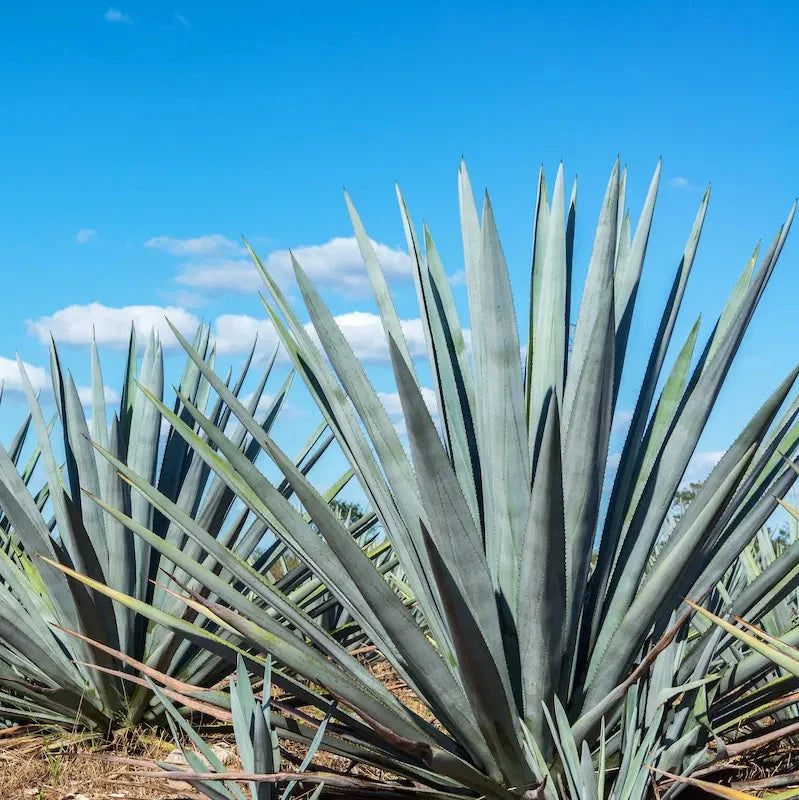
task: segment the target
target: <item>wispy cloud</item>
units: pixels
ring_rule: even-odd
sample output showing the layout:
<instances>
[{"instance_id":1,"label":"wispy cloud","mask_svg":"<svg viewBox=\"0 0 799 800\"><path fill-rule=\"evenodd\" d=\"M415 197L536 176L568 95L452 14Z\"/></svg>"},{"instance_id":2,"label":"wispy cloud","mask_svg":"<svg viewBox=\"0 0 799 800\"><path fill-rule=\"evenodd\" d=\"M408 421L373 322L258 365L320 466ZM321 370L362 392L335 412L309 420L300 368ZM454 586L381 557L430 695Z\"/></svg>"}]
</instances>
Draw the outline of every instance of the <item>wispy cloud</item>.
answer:
<instances>
[{"instance_id":1,"label":"wispy cloud","mask_svg":"<svg viewBox=\"0 0 799 800\"><path fill-rule=\"evenodd\" d=\"M723 456L725 451L698 451L693 454L688 464L680 485L685 487L691 483L704 481ZM609 453L607 461L607 468L610 473L614 473L618 468L622 454L619 450Z\"/></svg>"},{"instance_id":2,"label":"wispy cloud","mask_svg":"<svg viewBox=\"0 0 799 800\"><path fill-rule=\"evenodd\" d=\"M178 23L185 28L191 27L191 26L187 18L183 15L175 11L174 16Z\"/></svg>"},{"instance_id":3,"label":"wispy cloud","mask_svg":"<svg viewBox=\"0 0 799 800\"><path fill-rule=\"evenodd\" d=\"M160 292L161 296L165 298L170 305L176 305L188 308L200 308L207 304L208 298L201 293L183 289L179 289L175 291L164 291Z\"/></svg>"},{"instance_id":4,"label":"wispy cloud","mask_svg":"<svg viewBox=\"0 0 799 800\"><path fill-rule=\"evenodd\" d=\"M381 363L390 361L389 349L382 323L378 315L366 312L355 311L334 316L335 321L348 341L358 359L365 362ZM428 355L421 318L400 320L400 325L412 357L421 357ZM312 339L319 341L315 330L309 323L306 327Z\"/></svg>"},{"instance_id":5,"label":"wispy cloud","mask_svg":"<svg viewBox=\"0 0 799 800\"><path fill-rule=\"evenodd\" d=\"M206 263L200 263L196 261L189 262L180 266L178 275L174 279L176 283L196 289L205 289L226 290L238 292L252 292L262 287L262 281L255 267L251 261L246 259L224 259Z\"/></svg>"},{"instance_id":6,"label":"wispy cloud","mask_svg":"<svg viewBox=\"0 0 799 800\"><path fill-rule=\"evenodd\" d=\"M681 485L685 485L695 482L704 481L723 456L725 451L697 451L691 458L684 474Z\"/></svg>"},{"instance_id":7,"label":"wispy cloud","mask_svg":"<svg viewBox=\"0 0 799 800\"><path fill-rule=\"evenodd\" d=\"M633 411L630 409L620 408L622 409L616 409L612 420L611 431L611 436L626 435L628 429L633 417Z\"/></svg>"},{"instance_id":8,"label":"wispy cloud","mask_svg":"<svg viewBox=\"0 0 799 800\"><path fill-rule=\"evenodd\" d=\"M16 360L0 356L0 383L5 390L17 394L25 392L19 363ZM45 369L27 362L22 362L22 366L34 392L41 394L42 401L49 402L53 400L51 381ZM92 388L87 386L77 386L77 393L81 404L85 407L90 407L92 400ZM120 399L119 393L107 386L103 386L105 401L111 404L118 403Z\"/></svg>"},{"instance_id":9,"label":"wispy cloud","mask_svg":"<svg viewBox=\"0 0 799 800\"><path fill-rule=\"evenodd\" d=\"M125 13L114 7L109 7L103 16L105 20L110 23L132 23L132 17Z\"/></svg>"},{"instance_id":10,"label":"wispy cloud","mask_svg":"<svg viewBox=\"0 0 799 800\"><path fill-rule=\"evenodd\" d=\"M75 236L75 241L79 244L85 244L97 236L97 231L93 229L87 228L83 228L78 231Z\"/></svg>"},{"instance_id":11,"label":"wispy cloud","mask_svg":"<svg viewBox=\"0 0 799 800\"><path fill-rule=\"evenodd\" d=\"M78 396L81 403L84 407L88 407L92 405L93 391L92 387L86 386L77 387ZM119 402L120 396L117 391L107 386L103 386L104 401L108 404L115 404Z\"/></svg>"},{"instance_id":12,"label":"wispy cloud","mask_svg":"<svg viewBox=\"0 0 799 800\"><path fill-rule=\"evenodd\" d=\"M685 177L681 176L677 176L668 180L668 185L679 190L690 191L698 191L701 187L693 184Z\"/></svg>"},{"instance_id":13,"label":"wispy cloud","mask_svg":"<svg viewBox=\"0 0 799 800\"><path fill-rule=\"evenodd\" d=\"M23 386L18 363L16 360L0 356L0 382L6 390L15 391L23 391ZM41 367L35 366L26 362L23 362L24 369L35 392L39 392L47 388L49 384L45 370Z\"/></svg>"},{"instance_id":14,"label":"wispy cloud","mask_svg":"<svg viewBox=\"0 0 799 800\"><path fill-rule=\"evenodd\" d=\"M166 318L190 339L201 321L183 306L169 305L151 305L112 307L97 303L64 307L50 315L27 320L27 333L43 344L49 344L51 335L59 345L85 346L91 343L93 334L98 345L121 350L128 346L130 328L133 324L141 341L153 330L159 335L165 349L175 349L178 345L167 323ZM270 319L240 314L222 314L212 322L212 335L219 355L239 355L249 351L257 337L258 343L257 356L262 357L271 352L278 343L278 337ZM372 313L356 311L338 315L333 318L358 358L366 363L386 363L390 360L386 337L379 315ZM400 324L412 357L424 357L427 353L422 323L419 318L401 319ZM312 339L318 343L318 336L310 322L305 327ZM464 333L467 343L471 340L468 328Z\"/></svg>"},{"instance_id":15,"label":"wispy cloud","mask_svg":"<svg viewBox=\"0 0 799 800\"><path fill-rule=\"evenodd\" d=\"M186 256L190 259L179 265L175 283L195 289L253 292L263 285L260 276L243 248L220 234L212 234L189 239L176 239L164 236L154 237L146 242L145 246L179 256ZM294 282L294 272L291 260L292 253L316 286L350 294L369 294L369 283L367 273L355 237L335 237L322 244L298 246L291 251L284 249L273 250L264 257L264 266L283 287ZM412 276L410 258L404 250L374 241L372 245L388 280L410 280Z\"/></svg>"},{"instance_id":16,"label":"wispy cloud","mask_svg":"<svg viewBox=\"0 0 799 800\"><path fill-rule=\"evenodd\" d=\"M54 314L25 322L28 333L44 344L48 344L51 334L58 343L77 346L87 345L91 342L93 330L97 344L123 350L128 344L131 325L135 325L138 335L147 336L153 328L160 335L165 347L176 347L177 343L166 322L165 316L183 333L190 336L197 328L200 320L180 306L163 306L147 305L119 307L115 308L96 303L74 305L58 310Z\"/></svg>"},{"instance_id":17,"label":"wispy cloud","mask_svg":"<svg viewBox=\"0 0 799 800\"><path fill-rule=\"evenodd\" d=\"M166 236L156 236L149 239L144 243L145 247L162 251L176 256L209 258L225 255L242 255L246 253L246 249L239 244L220 234L210 234L192 238L183 239Z\"/></svg>"}]
</instances>

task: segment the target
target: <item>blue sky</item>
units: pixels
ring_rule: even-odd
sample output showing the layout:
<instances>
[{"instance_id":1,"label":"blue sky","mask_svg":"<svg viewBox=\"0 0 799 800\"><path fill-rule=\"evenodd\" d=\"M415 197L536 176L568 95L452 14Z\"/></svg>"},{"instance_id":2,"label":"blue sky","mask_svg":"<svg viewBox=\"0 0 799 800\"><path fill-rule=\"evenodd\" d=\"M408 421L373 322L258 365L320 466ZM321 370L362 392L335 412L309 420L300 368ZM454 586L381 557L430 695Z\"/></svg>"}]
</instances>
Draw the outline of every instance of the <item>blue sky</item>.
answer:
<instances>
[{"instance_id":1,"label":"blue sky","mask_svg":"<svg viewBox=\"0 0 799 800\"><path fill-rule=\"evenodd\" d=\"M628 202L635 220L655 163L663 155L663 178L638 306L627 384L641 375L656 320L704 187L713 180L710 211L676 339L680 340L701 310L706 335L757 239L771 240L799 189L795 44L799 13L795 3L769 3L767 12L751 3L572 3L562 9L530 3L243 3L164 3L118 0L113 4L43 2L4 10L0 46L3 99L0 259L4 303L0 323L0 359L20 354L31 366L47 368L46 333L52 328L79 383L88 383L87 335L95 324L110 387L114 388L132 305L143 328L168 313L187 328L198 318L213 324L225 362L240 360L256 327L268 339L254 281L238 246L244 233L290 287L285 250L294 247L347 327L381 391L392 389L374 325L341 194L346 184L373 239L382 244L403 319L417 318L392 183L399 180L416 221L430 224L450 275L462 269L456 187L457 160L465 155L475 187L490 190L519 305L526 303L535 181L542 162L551 181L562 158L568 178L579 175L576 281L583 278L604 185L617 153L629 167ZM797 357L791 332L796 304L799 232L793 232L700 446L708 454L721 452ZM13 396L14 375L0 360L11 398L0 412L0 434L5 440L24 408ZM291 395L294 418L311 428L316 419L298 387ZM465 288L455 287L465 313ZM620 405L634 402L623 390Z\"/></svg>"}]
</instances>

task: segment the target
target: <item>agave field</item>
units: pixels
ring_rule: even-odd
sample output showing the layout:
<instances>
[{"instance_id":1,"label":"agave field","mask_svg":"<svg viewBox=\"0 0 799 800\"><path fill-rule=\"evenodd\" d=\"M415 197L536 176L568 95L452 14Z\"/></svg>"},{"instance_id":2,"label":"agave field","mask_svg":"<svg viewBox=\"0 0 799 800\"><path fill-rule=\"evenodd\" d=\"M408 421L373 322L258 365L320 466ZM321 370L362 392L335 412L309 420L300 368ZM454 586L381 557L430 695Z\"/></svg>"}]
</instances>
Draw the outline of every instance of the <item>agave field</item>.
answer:
<instances>
[{"instance_id":1,"label":"agave field","mask_svg":"<svg viewBox=\"0 0 799 800\"><path fill-rule=\"evenodd\" d=\"M531 265L513 265L530 273L529 299L514 297L490 201L478 205L464 164L457 175L469 317L462 321L430 230L414 226L402 195L397 193L427 347L427 363L413 359L376 253L350 197L345 199L385 333L407 433L399 434L337 322L299 263L293 263L303 308L296 309L253 250L249 252L264 281L263 305L294 368L283 385L270 385L276 354L265 365L250 357L236 374L218 372L212 335L203 327L191 342L173 328L187 359L175 392L166 390L162 349L154 335L142 350L132 333L118 409L107 409L100 358L92 348L92 404L85 410L55 343L50 352L56 415L48 419L21 365L29 412L13 441L0 448L0 719L108 737L119 728L159 729L174 737L185 763L140 763L141 775L179 779L213 800L342 797L626 800L677 795L690 783L733 798L745 791L788 791L792 740L799 734L799 538L793 521L779 538L768 526L799 475L798 366L768 393L688 504L673 513L684 475L784 246L795 206L767 248L748 257L716 321L701 331L698 319L682 342L674 336L710 200L705 193L685 243L675 243L673 280L659 316L636 322L636 345L649 353L642 375L632 375L627 351L661 175L658 163L635 226L626 210L627 173L616 162L607 183L583 287L572 285L578 189L566 190L562 166L550 186L539 177ZM312 397L322 420L297 453L285 453L273 439L291 384ZM617 462L607 458L623 375L636 384L634 412ZM329 451L346 467L333 485L318 485L313 467ZM219 734L234 738L240 767L227 767L209 744ZM363 514L342 501L341 491L352 481L367 500ZM437 405L431 414L421 390L431 380ZM572 297L580 299L575 325L570 317ZM744 765L761 764L758 779Z\"/></svg>"}]
</instances>

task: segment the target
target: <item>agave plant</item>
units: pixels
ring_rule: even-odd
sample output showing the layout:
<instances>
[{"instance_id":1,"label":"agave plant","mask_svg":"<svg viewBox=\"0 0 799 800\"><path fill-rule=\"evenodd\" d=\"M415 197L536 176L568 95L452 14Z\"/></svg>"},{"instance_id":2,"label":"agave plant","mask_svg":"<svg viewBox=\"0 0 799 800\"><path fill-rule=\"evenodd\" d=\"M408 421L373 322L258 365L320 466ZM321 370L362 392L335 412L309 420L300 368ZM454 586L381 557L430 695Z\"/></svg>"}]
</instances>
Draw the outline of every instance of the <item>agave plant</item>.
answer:
<instances>
[{"instance_id":1,"label":"agave plant","mask_svg":"<svg viewBox=\"0 0 799 800\"><path fill-rule=\"evenodd\" d=\"M281 751L278 734L289 734L289 727L300 730L299 724L292 725L279 711L284 707L272 697L271 660L267 659L259 698L255 687L251 682L243 659L239 656L235 677L230 683L229 704L208 709L211 716L228 723L232 723L237 751L241 761L241 770L227 769L216 752L204 742L158 685L148 678L148 683L165 708L169 726L186 763L185 768L164 762L151 765L158 771L143 774L149 777L190 780L200 792L213 800L246 800L237 782L245 779L250 782L252 800L289 800L300 795L318 798L324 786L324 777L307 770L316 755L335 706L334 702L324 719L315 721L315 730L306 722L303 728L313 733L296 771L281 772ZM332 775L328 778L340 787L358 786L362 781ZM172 696L189 703L191 698L172 691ZM304 789L304 784L310 783L313 788L309 796ZM169 679L160 674L160 680Z\"/></svg>"},{"instance_id":2,"label":"agave plant","mask_svg":"<svg viewBox=\"0 0 799 800\"><path fill-rule=\"evenodd\" d=\"M235 502L237 497L172 428L162 429L162 418L142 390L162 398L164 377L161 345L155 335L149 338L137 376L137 342L133 330L127 357L121 403L108 429L102 374L96 346L92 348L91 422L87 422L74 381L63 369L54 344L50 352L57 417L48 424L23 366L20 370L31 411L8 449L0 448L0 716L64 724L78 722L101 730L115 722L133 722L153 714L152 695L147 686L132 686L126 673L138 662L209 688L229 673L226 662L187 642L120 605L113 606L103 595L69 583L61 572L36 555L78 569L97 580L165 610L174 609L176 601L161 588L169 575L181 578L181 571L128 529L104 515L80 491L88 490L218 573L222 567L131 489L89 445L89 435L159 487L161 491L241 559L250 558L268 529ZM241 425L229 425L230 411L220 400L210 404L210 386L190 359L180 381L180 393L227 431L244 456L253 461L261 450ZM275 359L273 355L247 404L266 433L274 426L291 382L291 375L262 410L257 410ZM297 466L307 472L331 442L322 425L317 429L299 454ZM194 346L210 366L215 360L206 329L199 331ZM126 654L134 661L125 664L88 644L95 639ZM271 570L283 547L273 545L258 560L258 569ZM238 396L251 366L252 351L230 392ZM31 427L37 438L26 463L21 461ZM33 490L37 464L44 475L43 487ZM172 411L187 421L188 417L178 401ZM51 435L56 425L62 436L60 448Z\"/></svg>"},{"instance_id":3,"label":"agave plant","mask_svg":"<svg viewBox=\"0 0 799 800\"><path fill-rule=\"evenodd\" d=\"M576 188L567 203L562 167L555 178L551 203L542 173L539 183L525 349L521 345L509 277L488 196L479 217L465 165L459 170L459 195L470 317L470 338L462 327L441 260L426 227L422 245L399 192L399 205L412 262L438 410L438 428L423 400L420 381L374 249L349 198L347 204L385 330L408 433L409 454L347 341L300 265L294 261L297 282L322 352L261 261L251 253L272 298L266 312L356 476L398 559L404 591L386 581L317 491L188 341L175 334L218 397L273 460L305 509L297 510L206 413L180 392L183 419L146 391L153 406L244 503L327 587L439 723L410 710L288 596L243 563L138 470L98 443L97 449L152 507L220 562L238 583L233 586L120 510L100 501L99 506L215 595L212 601L189 589L182 601L226 631L223 639L69 570L83 584L232 659L241 654L249 668L261 671L267 653L277 661L276 677L302 702L324 712L332 697L340 702L321 744L400 776L392 791L401 797L411 783L428 787L432 796L475 795L495 800L559 792L590 798L601 796L595 780L607 760L628 765L615 797L641 796L650 778L649 765L685 773L709 758L708 686L751 687L768 663L716 674L731 643L718 632L699 628L683 611L683 596L700 600L712 593L796 478L788 459L798 446L797 399L778 418L799 370L793 369L748 422L670 531L663 522L789 232L794 208L758 265L753 253L697 358L698 320L665 370L687 281L693 266L710 194L705 193L664 305L615 475L608 467L608 447L660 176L657 166L634 234L625 207L626 176L615 163L604 197L573 338L569 346ZM772 595L776 569L740 601L749 610Z\"/></svg>"}]
</instances>

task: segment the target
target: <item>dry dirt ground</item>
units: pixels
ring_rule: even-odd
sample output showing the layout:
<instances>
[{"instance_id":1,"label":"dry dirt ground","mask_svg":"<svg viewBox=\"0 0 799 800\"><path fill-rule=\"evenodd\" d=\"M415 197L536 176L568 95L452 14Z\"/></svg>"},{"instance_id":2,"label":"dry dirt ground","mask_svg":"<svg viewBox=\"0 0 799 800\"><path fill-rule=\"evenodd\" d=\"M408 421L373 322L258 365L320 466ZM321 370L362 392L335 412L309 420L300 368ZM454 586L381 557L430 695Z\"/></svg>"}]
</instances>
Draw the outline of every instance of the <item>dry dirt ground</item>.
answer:
<instances>
[{"instance_id":1,"label":"dry dirt ground","mask_svg":"<svg viewBox=\"0 0 799 800\"><path fill-rule=\"evenodd\" d=\"M172 744L149 731L118 735L107 745L72 734L55 734L29 726L0 731L0 797L4 800L97 800L111 798L126 800L150 800L191 796L167 784L143 781L132 774L135 770L132 766L111 764L96 758L104 753L112 753L116 756L163 760L172 750Z\"/></svg>"}]
</instances>

